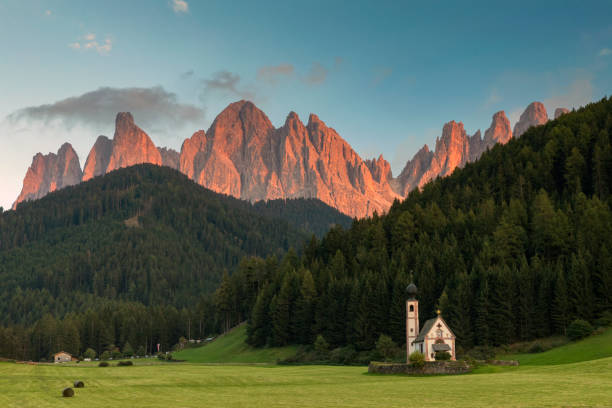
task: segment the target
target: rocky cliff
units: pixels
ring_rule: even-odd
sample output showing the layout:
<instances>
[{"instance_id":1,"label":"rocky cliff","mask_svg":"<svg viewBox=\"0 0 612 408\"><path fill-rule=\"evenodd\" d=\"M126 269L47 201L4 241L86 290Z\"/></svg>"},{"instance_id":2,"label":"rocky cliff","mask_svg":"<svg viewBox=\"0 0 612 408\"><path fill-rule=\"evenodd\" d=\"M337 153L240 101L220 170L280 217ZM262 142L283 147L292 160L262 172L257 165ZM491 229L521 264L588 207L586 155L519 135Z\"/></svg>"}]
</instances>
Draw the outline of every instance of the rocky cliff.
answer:
<instances>
[{"instance_id":1,"label":"rocky cliff","mask_svg":"<svg viewBox=\"0 0 612 408\"><path fill-rule=\"evenodd\" d=\"M13 205L13 209L22 201L38 199L49 193L67 186L78 184L81 180L82 174L78 156L72 147L69 143L65 143L60 148L56 154L52 153L45 155L39 153L34 156L32 163L28 169L25 176L21 193L20 194Z\"/></svg>"},{"instance_id":2,"label":"rocky cliff","mask_svg":"<svg viewBox=\"0 0 612 408\"><path fill-rule=\"evenodd\" d=\"M569 109L565 108L556 108L554 114L554 119L558 119L561 116L567 113L569 113Z\"/></svg>"},{"instance_id":3,"label":"rocky cliff","mask_svg":"<svg viewBox=\"0 0 612 408\"><path fill-rule=\"evenodd\" d=\"M540 125L544 124L548 121L548 117L547 112L543 104L539 102L534 102L529 105L521 115L519 121L515 125L513 133L513 136L518 138L526 131L531 127Z\"/></svg>"},{"instance_id":4,"label":"rocky cliff","mask_svg":"<svg viewBox=\"0 0 612 408\"><path fill-rule=\"evenodd\" d=\"M169 148L163 147L158 149L160 153L162 161L162 165L168 167L178 170L179 168L180 155L176 150Z\"/></svg>"},{"instance_id":5,"label":"rocky cliff","mask_svg":"<svg viewBox=\"0 0 612 408\"><path fill-rule=\"evenodd\" d=\"M361 216L386 211L396 196L386 180L392 176L389 164L381 158L368 164L331 128L327 127L316 115L310 115L308 122L305 126L296 113L290 112L283 126L276 129L265 114L250 102L241 101L232 104L219 114L207 132L199 131L183 143L180 158L180 170L202 185L212 190L252 201L282 198L317 198L351 216ZM371 171L369 165L374 169L375 176Z\"/></svg>"},{"instance_id":6,"label":"rocky cliff","mask_svg":"<svg viewBox=\"0 0 612 408\"><path fill-rule=\"evenodd\" d=\"M264 113L249 101L240 101L231 104L217 116L207 131L200 130L184 141L180 153L168 148L157 148L146 133L135 124L132 115L126 112L117 114L115 135L112 140L100 135L88 155L82 175L83 182L116 169L142 163L150 163L175 168L203 186L217 192L252 201L286 198L316 198L350 216L359 217L387 211L394 200L405 196L413 189L422 187L431 180L451 174L455 169L476 160L488 149L499 143L507 143L513 136L508 118L502 110L494 114L490 126L482 136L479 130L471 136L466 133L463 123L452 121L445 124L432 152L426 145L408 162L399 176L394 179L389 163L381 156L376 159L363 160L338 133L312 113L305 125L296 113L290 112L281 128L275 128ZM81 178L78 158L69 145L64 145L58 154L36 155L24 181L24 186L17 202L40 197L55 189L78 182ZM528 106L515 127L515 133L519 135L531 126L545 123L548 119L543 105L537 101Z\"/></svg>"}]
</instances>

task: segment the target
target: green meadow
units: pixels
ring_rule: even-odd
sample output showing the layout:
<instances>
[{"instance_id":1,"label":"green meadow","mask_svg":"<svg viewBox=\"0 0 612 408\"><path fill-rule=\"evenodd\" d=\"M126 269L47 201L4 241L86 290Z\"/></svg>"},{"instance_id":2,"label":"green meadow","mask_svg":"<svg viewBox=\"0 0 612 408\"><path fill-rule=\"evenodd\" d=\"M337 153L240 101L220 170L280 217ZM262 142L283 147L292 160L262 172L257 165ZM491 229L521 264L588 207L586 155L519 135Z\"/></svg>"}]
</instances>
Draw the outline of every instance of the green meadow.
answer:
<instances>
[{"instance_id":1,"label":"green meadow","mask_svg":"<svg viewBox=\"0 0 612 408\"><path fill-rule=\"evenodd\" d=\"M0 362L0 407L274 407L510 407L611 407L612 401L612 329L603 334L539 354L516 356L524 363L519 367L483 367L468 375L423 377L370 375L364 367L248 365L238 357L243 353L246 360L262 362L291 350L252 350L235 340L244 336L240 331L205 346L178 353L182 358L191 357L199 362L161 363L137 359L132 367L117 367L113 361L110 367L101 368L91 364L47 365L29 365ZM75 380L85 381L85 388L77 390L74 398L61 398L61 391ZM238 346L242 350L233 355L233 363L211 364L216 352L221 360L228 352L235 353ZM597 347L604 356L588 351ZM579 358L585 361L572 361Z\"/></svg>"}]
</instances>

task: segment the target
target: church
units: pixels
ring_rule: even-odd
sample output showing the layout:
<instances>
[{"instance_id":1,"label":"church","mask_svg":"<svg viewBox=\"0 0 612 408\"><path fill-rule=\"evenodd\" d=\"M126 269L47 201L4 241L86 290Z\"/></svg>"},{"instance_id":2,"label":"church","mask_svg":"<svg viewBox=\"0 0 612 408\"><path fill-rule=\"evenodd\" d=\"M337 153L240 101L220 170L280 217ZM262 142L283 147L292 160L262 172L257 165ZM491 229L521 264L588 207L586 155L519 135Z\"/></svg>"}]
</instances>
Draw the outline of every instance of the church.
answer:
<instances>
[{"instance_id":1,"label":"church","mask_svg":"<svg viewBox=\"0 0 612 408\"><path fill-rule=\"evenodd\" d=\"M421 331L419 328L419 305L416 296L418 291L416 286L412 282L407 288L408 298L406 302L406 336L407 360L411 353L416 351L421 352L424 356L426 361L435 361L435 352L442 351L447 351L451 356L451 360L456 360L455 347L455 336L450 328L441 315L440 311L437 312L437 316L426 321Z\"/></svg>"}]
</instances>

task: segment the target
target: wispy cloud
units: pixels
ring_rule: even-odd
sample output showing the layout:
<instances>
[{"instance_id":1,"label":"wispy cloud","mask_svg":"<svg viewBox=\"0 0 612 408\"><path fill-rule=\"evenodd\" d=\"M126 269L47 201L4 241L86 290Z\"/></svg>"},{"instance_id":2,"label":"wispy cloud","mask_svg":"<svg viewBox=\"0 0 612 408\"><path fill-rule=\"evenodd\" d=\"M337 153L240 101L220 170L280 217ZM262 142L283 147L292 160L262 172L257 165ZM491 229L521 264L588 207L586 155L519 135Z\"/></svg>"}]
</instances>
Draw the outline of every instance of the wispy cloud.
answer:
<instances>
[{"instance_id":1,"label":"wispy cloud","mask_svg":"<svg viewBox=\"0 0 612 408\"><path fill-rule=\"evenodd\" d=\"M486 100L484 104L484 108L487 109L497 104L503 100L502 96L500 95L499 91L496 87L491 89L489 95Z\"/></svg>"},{"instance_id":2,"label":"wispy cloud","mask_svg":"<svg viewBox=\"0 0 612 408\"><path fill-rule=\"evenodd\" d=\"M84 36L76 41L67 45L74 50L92 50L96 51L99 55L108 55L112 49L113 44L112 39L108 37L102 42L98 42L96 39L96 34L92 33L89 33Z\"/></svg>"},{"instance_id":3,"label":"wispy cloud","mask_svg":"<svg viewBox=\"0 0 612 408\"><path fill-rule=\"evenodd\" d=\"M604 48L599 51L598 56L602 57L612 55L612 49L608 48Z\"/></svg>"},{"instance_id":4,"label":"wispy cloud","mask_svg":"<svg viewBox=\"0 0 612 408\"><path fill-rule=\"evenodd\" d=\"M193 77L194 75L194 71L193 69L184 72L180 74L180 78L183 80L185 80Z\"/></svg>"},{"instance_id":5,"label":"wispy cloud","mask_svg":"<svg viewBox=\"0 0 612 408\"><path fill-rule=\"evenodd\" d=\"M204 100L207 95L212 92L219 92L227 95L236 96L245 99L254 99L254 92L250 91L245 88L240 86L241 77L237 74L224 70L216 73L209 79L203 79L202 82L204 87L200 96L200 100Z\"/></svg>"},{"instance_id":6,"label":"wispy cloud","mask_svg":"<svg viewBox=\"0 0 612 408\"><path fill-rule=\"evenodd\" d=\"M257 80L265 82L271 84L276 84L280 79L293 76L295 69L292 64L282 64L274 66L265 66L258 69L257 76Z\"/></svg>"},{"instance_id":7,"label":"wispy cloud","mask_svg":"<svg viewBox=\"0 0 612 408\"><path fill-rule=\"evenodd\" d=\"M574 108L578 108L592 102L594 95L594 89L591 76L587 74L584 76L574 79L574 81L565 88L553 93L551 97L545 99L543 102L549 113L549 117L554 111L554 109L561 107L570 109Z\"/></svg>"},{"instance_id":8,"label":"wispy cloud","mask_svg":"<svg viewBox=\"0 0 612 408\"><path fill-rule=\"evenodd\" d=\"M174 12L178 14L182 13L186 13L189 11L189 7L188 3L184 0L171 0L170 4Z\"/></svg>"},{"instance_id":9,"label":"wispy cloud","mask_svg":"<svg viewBox=\"0 0 612 408\"><path fill-rule=\"evenodd\" d=\"M27 107L19 110L8 116L8 120L13 123L23 120L30 121L39 121L45 123L60 121L68 128L81 124L99 126L112 124L117 111L130 111L143 127L174 127L181 126L186 122L196 122L204 118L204 110L195 106L178 102L176 94L167 91L159 86L149 88L118 88L104 87L76 96L71 97L49 104Z\"/></svg>"},{"instance_id":10,"label":"wispy cloud","mask_svg":"<svg viewBox=\"0 0 612 408\"><path fill-rule=\"evenodd\" d=\"M323 83L327 79L328 69L321 64L315 61L311 67L308 73L303 78L303 82L312 85L319 85Z\"/></svg>"},{"instance_id":11,"label":"wispy cloud","mask_svg":"<svg viewBox=\"0 0 612 408\"><path fill-rule=\"evenodd\" d=\"M391 68L387 67L382 67L375 70L373 79L372 80L372 84L373 86L377 86L381 83L386 79L391 76L393 71Z\"/></svg>"}]
</instances>

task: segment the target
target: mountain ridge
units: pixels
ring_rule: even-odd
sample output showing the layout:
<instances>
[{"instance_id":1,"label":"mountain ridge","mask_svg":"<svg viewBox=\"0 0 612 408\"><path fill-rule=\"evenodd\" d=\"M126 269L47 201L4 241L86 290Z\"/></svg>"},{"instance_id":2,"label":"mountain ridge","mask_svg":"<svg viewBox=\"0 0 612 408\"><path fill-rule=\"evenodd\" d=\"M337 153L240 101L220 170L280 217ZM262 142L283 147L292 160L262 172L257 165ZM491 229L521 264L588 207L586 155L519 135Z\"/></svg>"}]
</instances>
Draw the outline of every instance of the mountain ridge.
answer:
<instances>
[{"instance_id":1,"label":"mountain ridge","mask_svg":"<svg viewBox=\"0 0 612 408\"><path fill-rule=\"evenodd\" d=\"M437 178L449 175L456 169L476 160L487 150L499 143L504 144L530 127L545 123L549 119L544 106L537 101L529 105L512 131L504 111L496 112L483 138L479 130L472 135L467 135L462 122L452 121L445 123L432 151L426 144L408 161L398 177L393 177L389 162L381 155L374 159L364 159L333 128L328 126L314 114L309 115L307 123L303 123L295 112L290 112L282 126L275 128L265 113L249 101L241 100L230 104L217 116L207 131L199 130L184 141L179 152L163 147L156 147L146 132L137 126L130 112L118 112L114 137L99 136L89 153L82 172L82 182L116 169L142 163L161 165L177 169L199 184L214 191L250 201L298 198L316 198L349 216L358 218L387 212L394 200L406 197L409 192ZM58 172L54 166L41 166L33 161L24 180L24 186L13 207L25 200L40 198L55 188L61 188L68 184L52 184L44 181L58 179ZM558 108L555 116L565 113L566 109Z\"/></svg>"}]
</instances>

